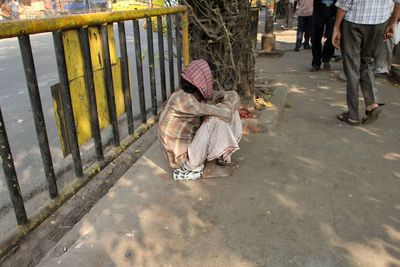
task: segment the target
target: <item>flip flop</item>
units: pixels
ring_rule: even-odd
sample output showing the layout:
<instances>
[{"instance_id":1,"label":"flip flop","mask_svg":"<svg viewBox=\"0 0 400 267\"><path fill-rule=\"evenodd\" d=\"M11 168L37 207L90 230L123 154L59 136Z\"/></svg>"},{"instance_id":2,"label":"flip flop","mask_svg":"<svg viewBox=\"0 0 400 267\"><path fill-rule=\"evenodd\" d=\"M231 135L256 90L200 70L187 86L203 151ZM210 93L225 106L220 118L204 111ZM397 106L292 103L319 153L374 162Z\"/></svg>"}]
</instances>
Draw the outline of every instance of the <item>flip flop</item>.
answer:
<instances>
[{"instance_id":1,"label":"flip flop","mask_svg":"<svg viewBox=\"0 0 400 267\"><path fill-rule=\"evenodd\" d=\"M368 124L373 122L377 120L380 113L381 113L381 110L378 105L378 107L376 107L371 110L370 111L366 110L365 115L362 119L362 124Z\"/></svg>"},{"instance_id":2,"label":"flip flop","mask_svg":"<svg viewBox=\"0 0 400 267\"><path fill-rule=\"evenodd\" d=\"M236 169L238 169L240 165L238 161L234 159L231 159L231 162L229 163L223 161L217 160L216 164L221 166L225 166L232 167Z\"/></svg>"},{"instance_id":3,"label":"flip flop","mask_svg":"<svg viewBox=\"0 0 400 267\"><path fill-rule=\"evenodd\" d=\"M351 121L349 117L349 112L344 112L342 113L337 115L337 119L341 121L345 122L352 126L354 126L359 125L359 121Z\"/></svg>"}]
</instances>

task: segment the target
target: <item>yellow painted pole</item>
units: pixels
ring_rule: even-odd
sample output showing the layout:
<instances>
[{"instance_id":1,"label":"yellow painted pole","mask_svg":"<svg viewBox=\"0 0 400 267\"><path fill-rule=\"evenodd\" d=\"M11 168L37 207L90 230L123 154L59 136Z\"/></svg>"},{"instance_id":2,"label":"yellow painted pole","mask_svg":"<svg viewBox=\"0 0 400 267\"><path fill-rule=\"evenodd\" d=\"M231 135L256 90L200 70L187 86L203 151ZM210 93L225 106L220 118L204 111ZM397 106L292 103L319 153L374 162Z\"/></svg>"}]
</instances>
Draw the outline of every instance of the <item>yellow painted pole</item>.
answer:
<instances>
[{"instance_id":1,"label":"yellow painted pole","mask_svg":"<svg viewBox=\"0 0 400 267\"><path fill-rule=\"evenodd\" d=\"M33 19L28 20L0 21L0 39L9 38L27 34L33 34L46 32L50 32L68 29L79 28L85 26L94 26L109 23L144 18L161 15L173 14L187 11L187 7L183 6L176 6L178 7L155 8L151 9L128 11L123 11L107 12L88 14L75 15L55 17L51 18Z\"/></svg>"},{"instance_id":2,"label":"yellow painted pole","mask_svg":"<svg viewBox=\"0 0 400 267\"><path fill-rule=\"evenodd\" d=\"M189 63L189 40L188 27L189 23L188 18L188 13L186 10L182 15L182 48L184 67L186 67Z\"/></svg>"}]
</instances>

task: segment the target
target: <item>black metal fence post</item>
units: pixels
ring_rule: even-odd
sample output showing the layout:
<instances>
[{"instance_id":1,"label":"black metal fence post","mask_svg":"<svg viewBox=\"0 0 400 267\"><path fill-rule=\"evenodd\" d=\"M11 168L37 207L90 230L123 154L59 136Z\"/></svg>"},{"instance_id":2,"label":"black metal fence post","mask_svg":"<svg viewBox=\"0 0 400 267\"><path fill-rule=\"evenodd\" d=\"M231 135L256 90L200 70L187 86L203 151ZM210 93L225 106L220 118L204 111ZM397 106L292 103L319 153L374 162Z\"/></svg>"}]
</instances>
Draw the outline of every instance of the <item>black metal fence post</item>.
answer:
<instances>
[{"instance_id":1,"label":"black metal fence post","mask_svg":"<svg viewBox=\"0 0 400 267\"><path fill-rule=\"evenodd\" d=\"M176 40L177 58L177 62L178 76L179 76L182 70L182 43L181 28L181 24L180 26L181 20L181 14L177 14L175 15L176 25Z\"/></svg>"},{"instance_id":2,"label":"black metal fence post","mask_svg":"<svg viewBox=\"0 0 400 267\"><path fill-rule=\"evenodd\" d=\"M115 103L115 99L113 81L111 63L109 47L108 36L108 25L101 25L101 38L103 58L105 74L106 93L107 97L107 103L108 105L110 122L112 126L113 134L113 140L114 146L120 146L120 141L117 116Z\"/></svg>"},{"instance_id":3,"label":"black metal fence post","mask_svg":"<svg viewBox=\"0 0 400 267\"><path fill-rule=\"evenodd\" d=\"M133 134L134 130L133 115L132 108L131 87L129 75L128 56L126 43L126 39L125 26L124 22L118 22L119 41L121 54L121 70L123 87L124 97L125 108L127 116L128 130L129 134Z\"/></svg>"},{"instance_id":4,"label":"black metal fence post","mask_svg":"<svg viewBox=\"0 0 400 267\"><path fill-rule=\"evenodd\" d=\"M49 194L52 199L58 197L58 191L56 181L56 177L54 172L52 158L50 150L44 117L42 107L39 89L31 46L29 35L23 35L18 37L21 54L23 62L26 80L29 93L33 116L42 159L43 166L48 185Z\"/></svg>"},{"instance_id":5,"label":"black metal fence post","mask_svg":"<svg viewBox=\"0 0 400 267\"><path fill-rule=\"evenodd\" d=\"M147 29L147 44L149 53L148 56L149 65L150 85L151 93L152 109L153 115L156 116L157 114L157 103L156 86L155 75L154 54L153 36L152 25L152 21L151 17L146 19Z\"/></svg>"},{"instance_id":6,"label":"black metal fence post","mask_svg":"<svg viewBox=\"0 0 400 267\"><path fill-rule=\"evenodd\" d=\"M172 28L172 24L171 15L167 15L167 35L168 41L167 39L168 47L168 55L169 67L170 87L170 93L174 92L175 90L174 64L173 55L173 43ZM179 79L178 82L179 84Z\"/></svg>"},{"instance_id":7,"label":"black metal fence post","mask_svg":"<svg viewBox=\"0 0 400 267\"><path fill-rule=\"evenodd\" d=\"M97 105L95 91L93 72L92 64L91 59L91 53L89 41L88 29L89 28L85 27L80 29L80 39L84 58L85 76L90 105L90 113L91 127L92 135L94 140L96 155L97 160L103 160L104 158L102 144L99 122L98 115Z\"/></svg>"},{"instance_id":8,"label":"black metal fence post","mask_svg":"<svg viewBox=\"0 0 400 267\"><path fill-rule=\"evenodd\" d=\"M72 105L71 100L69 83L66 64L64 53L64 47L63 43L62 32L58 31L59 32L53 32L53 38L55 51L58 70L59 77L60 81L62 98L65 102L66 110L66 114L65 114L67 126L70 132L69 137L70 146L73 160L74 164L75 174L78 177L82 177L83 175L82 163L80 153L78 142Z\"/></svg>"},{"instance_id":9,"label":"black metal fence post","mask_svg":"<svg viewBox=\"0 0 400 267\"><path fill-rule=\"evenodd\" d=\"M14 210L18 225L25 225L28 221L19 185L11 152L4 122L0 107L0 157L4 172L11 200Z\"/></svg>"},{"instance_id":10,"label":"black metal fence post","mask_svg":"<svg viewBox=\"0 0 400 267\"><path fill-rule=\"evenodd\" d=\"M167 97L166 92L166 86L165 67L164 47L163 32L163 23L162 16L158 16L157 18L157 22L158 30L157 28L158 38L158 47L159 53L160 73L161 88L162 98L162 102L166 101Z\"/></svg>"},{"instance_id":11,"label":"black metal fence post","mask_svg":"<svg viewBox=\"0 0 400 267\"><path fill-rule=\"evenodd\" d=\"M135 47L136 65L137 69L138 89L139 97L140 109L142 121L142 123L146 123L146 109L145 100L144 87L143 72L143 68L141 46L140 35L139 26L139 22L136 20L134 20L133 23L134 37Z\"/></svg>"}]
</instances>

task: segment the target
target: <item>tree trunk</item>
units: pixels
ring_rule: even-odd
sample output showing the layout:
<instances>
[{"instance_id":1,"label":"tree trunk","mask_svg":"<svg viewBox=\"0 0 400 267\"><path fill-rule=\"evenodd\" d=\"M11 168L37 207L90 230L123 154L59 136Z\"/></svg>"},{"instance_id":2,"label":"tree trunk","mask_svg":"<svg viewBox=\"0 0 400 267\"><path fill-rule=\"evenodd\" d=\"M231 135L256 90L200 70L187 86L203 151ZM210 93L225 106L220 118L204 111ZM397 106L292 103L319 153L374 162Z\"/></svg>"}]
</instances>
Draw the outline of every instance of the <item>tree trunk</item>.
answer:
<instances>
[{"instance_id":1,"label":"tree trunk","mask_svg":"<svg viewBox=\"0 0 400 267\"><path fill-rule=\"evenodd\" d=\"M214 85L214 90L235 90L241 95L250 98L254 95L254 85L252 81L254 78L254 53L252 44L255 40L253 31L257 30L251 22L254 15L258 16L258 10L252 10L250 6L250 1L246 0L179 0L180 4L188 6L189 12L189 24L190 54L191 60L203 58L209 62L213 72L215 82Z\"/></svg>"}]
</instances>

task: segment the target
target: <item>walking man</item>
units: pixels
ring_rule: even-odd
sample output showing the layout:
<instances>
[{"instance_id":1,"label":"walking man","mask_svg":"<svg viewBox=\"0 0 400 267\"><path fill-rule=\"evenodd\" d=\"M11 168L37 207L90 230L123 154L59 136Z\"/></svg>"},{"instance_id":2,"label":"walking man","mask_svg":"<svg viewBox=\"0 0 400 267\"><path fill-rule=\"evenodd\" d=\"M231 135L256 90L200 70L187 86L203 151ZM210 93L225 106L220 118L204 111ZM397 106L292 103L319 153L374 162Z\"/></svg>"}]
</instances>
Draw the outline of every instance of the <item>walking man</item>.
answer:
<instances>
[{"instance_id":1,"label":"walking man","mask_svg":"<svg viewBox=\"0 0 400 267\"><path fill-rule=\"evenodd\" d=\"M4 20L10 20L12 19L11 15L11 11L7 4L6 0L3 0L1 4L1 14Z\"/></svg>"},{"instance_id":2,"label":"walking man","mask_svg":"<svg viewBox=\"0 0 400 267\"><path fill-rule=\"evenodd\" d=\"M338 8L337 13L333 36L333 42L334 46L342 51L343 67L347 82L346 91L347 95L346 99L347 103L348 111L342 113L337 116L338 119L351 125L355 125L359 124L358 104L358 89L360 85L366 107L365 115L362 119L363 124L370 123L376 120L381 111L373 93L374 81L374 64L373 60L376 54L376 48L384 39L391 38L394 33L394 26L397 22L400 10L400 0L338 0L336 4Z\"/></svg>"},{"instance_id":3,"label":"walking man","mask_svg":"<svg viewBox=\"0 0 400 267\"><path fill-rule=\"evenodd\" d=\"M311 72L315 72L320 70L321 63L323 63L325 71L331 69L330 61L333 56L334 52L334 47L332 43L332 36L336 13L336 9L335 5L336 0L314 0L314 6L312 18L312 65ZM326 39L323 48L321 43L324 35Z\"/></svg>"},{"instance_id":4,"label":"walking man","mask_svg":"<svg viewBox=\"0 0 400 267\"><path fill-rule=\"evenodd\" d=\"M19 4L17 0L12 0L10 4L12 16L12 18L18 20L19 16L18 18L18 12Z\"/></svg>"},{"instance_id":5,"label":"walking man","mask_svg":"<svg viewBox=\"0 0 400 267\"><path fill-rule=\"evenodd\" d=\"M310 49L310 39L312 28L312 22L313 4L313 0L299 0L298 19L297 37L296 41L296 45L294 51L299 51L300 48L302 44L303 36L304 34L304 49Z\"/></svg>"},{"instance_id":6,"label":"walking man","mask_svg":"<svg viewBox=\"0 0 400 267\"><path fill-rule=\"evenodd\" d=\"M286 20L285 25L281 25L281 28L284 30L293 29L293 24L295 9L295 0L287 0L286 11Z\"/></svg>"}]
</instances>

